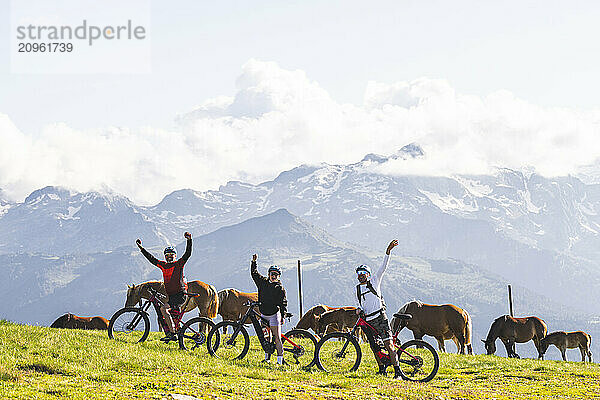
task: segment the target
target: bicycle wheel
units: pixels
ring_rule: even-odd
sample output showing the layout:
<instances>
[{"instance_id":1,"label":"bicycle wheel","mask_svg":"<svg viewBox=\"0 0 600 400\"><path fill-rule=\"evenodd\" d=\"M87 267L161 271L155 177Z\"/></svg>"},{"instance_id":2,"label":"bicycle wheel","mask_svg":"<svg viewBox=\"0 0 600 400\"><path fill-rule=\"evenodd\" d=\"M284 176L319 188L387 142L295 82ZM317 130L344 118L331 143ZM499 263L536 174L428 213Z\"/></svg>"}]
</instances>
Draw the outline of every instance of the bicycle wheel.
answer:
<instances>
[{"instance_id":1,"label":"bicycle wheel","mask_svg":"<svg viewBox=\"0 0 600 400\"><path fill-rule=\"evenodd\" d=\"M318 368L324 371L338 373L343 373L356 371L360 364L362 356L361 349L356 339L348 333L338 332L334 332L324 336L317 344L315 361Z\"/></svg>"},{"instance_id":2,"label":"bicycle wheel","mask_svg":"<svg viewBox=\"0 0 600 400\"><path fill-rule=\"evenodd\" d=\"M143 311L137 308L124 308L117 311L111 318L108 327L108 335L110 339L114 339L119 341L132 343L145 341L147 339L150 329L150 322L147 314Z\"/></svg>"},{"instance_id":3,"label":"bicycle wheel","mask_svg":"<svg viewBox=\"0 0 600 400\"><path fill-rule=\"evenodd\" d=\"M204 317L195 317L185 322L185 324L179 329L178 336L180 349L187 350L194 350L202 346L207 340L207 335L215 325L213 321Z\"/></svg>"},{"instance_id":4,"label":"bicycle wheel","mask_svg":"<svg viewBox=\"0 0 600 400\"><path fill-rule=\"evenodd\" d=\"M249 349L250 341L247 329L236 322L230 321L222 321L215 325L208 334L207 341L207 347L210 354L216 357L229 360L239 359L243 359L246 355Z\"/></svg>"},{"instance_id":5,"label":"bicycle wheel","mask_svg":"<svg viewBox=\"0 0 600 400\"><path fill-rule=\"evenodd\" d=\"M291 353L293 362L301 367L306 369L312 367L315 361L315 358L317 342L316 337L306 330L300 329L294 329L284 334L284 336L289 339L289 341L282 338L284 353Z\"/></svg>"},{"instance_id":6,"label":"bicycle wheel","mask_svg":"<svg viewBox=\"0 0 600 400\"><path fill-rule=\"evenodd\" d=\"M428 343L422 340L409 340L401 345L397 352L401 375L406 380L422 382L428 382L433 379L437 372L439 367L439 357L436 350Z\"/></svg>"}]
</instances>

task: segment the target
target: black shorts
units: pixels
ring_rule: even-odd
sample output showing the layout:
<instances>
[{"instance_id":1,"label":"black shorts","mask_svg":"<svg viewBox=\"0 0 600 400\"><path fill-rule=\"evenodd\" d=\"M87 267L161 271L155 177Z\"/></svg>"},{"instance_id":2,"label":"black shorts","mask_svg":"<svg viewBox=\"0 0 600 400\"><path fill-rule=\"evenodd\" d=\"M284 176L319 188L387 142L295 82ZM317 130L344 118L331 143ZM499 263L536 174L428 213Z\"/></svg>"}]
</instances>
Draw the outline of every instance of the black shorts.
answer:
<instances>
[{"instance_id":1,"label":"black shorts","mask_svg":"<svg viewBox=\"0 0 600 400\"><path fill-rule=\"evenodd\" d=\"M389 322L385 313L386 312L382 312L375 318L366 322L377 330L378 334L380 335L382 340L386 341L392 338L392 334Z\"/></svg>"},{"instance_id":2,"label":"black shorts","mask_svg":"<svg viewBox=\"0 0 600 400\"><path fill-rule=\"evenodd\" d=\"M174 309L178 309L180 305L184 304L186 300L186 296L183 291L177 293L169 295L168 303L171 308Z\"/></svg>"}]
</instances>

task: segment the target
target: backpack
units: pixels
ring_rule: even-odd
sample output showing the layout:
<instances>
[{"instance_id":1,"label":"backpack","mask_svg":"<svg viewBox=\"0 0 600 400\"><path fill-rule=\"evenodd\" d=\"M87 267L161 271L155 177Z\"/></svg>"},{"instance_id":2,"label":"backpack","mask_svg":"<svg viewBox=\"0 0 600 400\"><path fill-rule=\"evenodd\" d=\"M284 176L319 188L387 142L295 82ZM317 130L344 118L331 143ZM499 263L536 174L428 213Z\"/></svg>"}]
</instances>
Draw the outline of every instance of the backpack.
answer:
<instances>
[{"instance_id":1,"label":"backpack","mask_svg":"<svg viewBox=\"0 0 600 400\"><path fill-rule=\"evenodd\" d=\"M367 293L370 292L372 293L382 301L382 305L383 305L382 309L377 311L377 312L385 310L386 308L385 302L382 296L378 294L376 290L374 288L370 280L366 282L366 286L368 290L364 292L361 291L361 286L360 284L356 286L356 293L358 300L359 303L362 307L362 301Z\"/></svg>"}]
</instances>

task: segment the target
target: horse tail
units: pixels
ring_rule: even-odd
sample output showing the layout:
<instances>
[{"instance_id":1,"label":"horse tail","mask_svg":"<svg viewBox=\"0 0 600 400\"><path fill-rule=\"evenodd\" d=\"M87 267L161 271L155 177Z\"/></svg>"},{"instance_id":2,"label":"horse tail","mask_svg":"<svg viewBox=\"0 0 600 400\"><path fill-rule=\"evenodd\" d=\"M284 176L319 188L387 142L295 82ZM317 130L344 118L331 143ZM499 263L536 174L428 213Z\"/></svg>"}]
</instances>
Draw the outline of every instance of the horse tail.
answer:
<instances>
[{"instance_id":1,"label":"horse tail","mask_svg":"<svg viewBox=\"0 0 600 400\"><path fill-rule=\"evenodd\" d=\"M540 340L547 336L547 332L548 334L547 324L541 319L539 319L539 320L541 324L542 330L541 334L543 335L540 337L539 338Z\"/></svg>"},{"instance_id":2,"label":"horse tail","mask_svg":"<svg viewBox=\"0 0 600 400\"><path fill-rule=\"evenodd\" d=\"M472 347L472 321L469 313L465 310L464 309L465 316L466 314L465 335L465 346L467 349L468 354L472 355L473 354Z\"/></svg>"},{"instance_id":3,"label":"horse tail","mask_svg":"<svg viewBox=\"0 0 600 400\"><path fill-rule=\"evenodd\" d=\"M209 285L209 295L212 294L212 296L210 296L211 300L207 308L207 316L211 319L216 318L219 307L219 297L215 287L213 285Z\"/></svg>"}]
</instances>

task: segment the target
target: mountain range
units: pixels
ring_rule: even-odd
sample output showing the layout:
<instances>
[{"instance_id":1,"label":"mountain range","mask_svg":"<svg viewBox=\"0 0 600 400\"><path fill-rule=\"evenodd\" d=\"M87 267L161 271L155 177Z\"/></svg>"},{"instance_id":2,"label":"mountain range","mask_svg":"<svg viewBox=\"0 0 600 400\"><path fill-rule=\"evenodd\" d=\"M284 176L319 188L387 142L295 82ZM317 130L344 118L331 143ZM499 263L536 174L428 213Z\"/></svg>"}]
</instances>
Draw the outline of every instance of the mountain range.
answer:
<instances>
[{"instance_id":1,"label":"mountain range","mask_svg":"<svg viewBox=\"0 0 600 400\"><path fill-rule=\"evenodd\" d=\"M139 206L123 196L109 191L80 193L52 186L33 191L23 202L15 203L0 199L0 260L10 274L0 287L4 304L12 305L0 316L25 322L47 324L62 312L109 315L124 303L125 284L160 278L160 273L140 256L133 242L139 237L157 253L166 244L179 244L186 229L194 235L194 253L185 272L189 279L201 279L221 288L232 286L249 291L253 288L248 272L248 255L258 251L260 264L278 263L284 266L289 285L294 288L296 259L303 261L305 306L321 302L336 305L353 304L353 266L365 262L377 267L387 242L395 237L399 240L384 288L389 306L395 308L413 297L431 303L451 302L466 308L472 313L477 335L484 335L491 318L506 312L506 283L514 285L516 313L540 313L555 324L593 331L599 325L597 305L600 300L599 236L600 185L573 176L549 178L529 172L499 168L489 175L430 177L386 173L386 165L425 157L422 149L413 143L388 156L370 154L350 165L303 165L280 174L274 180L258 184L230 182L216 190L201 192L189 189L175 191L153 206Z\"/></svg>"}]
</instances>

